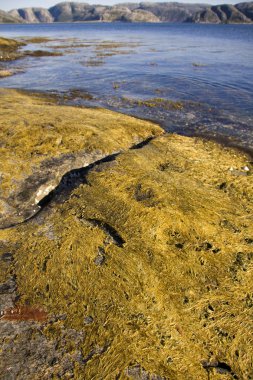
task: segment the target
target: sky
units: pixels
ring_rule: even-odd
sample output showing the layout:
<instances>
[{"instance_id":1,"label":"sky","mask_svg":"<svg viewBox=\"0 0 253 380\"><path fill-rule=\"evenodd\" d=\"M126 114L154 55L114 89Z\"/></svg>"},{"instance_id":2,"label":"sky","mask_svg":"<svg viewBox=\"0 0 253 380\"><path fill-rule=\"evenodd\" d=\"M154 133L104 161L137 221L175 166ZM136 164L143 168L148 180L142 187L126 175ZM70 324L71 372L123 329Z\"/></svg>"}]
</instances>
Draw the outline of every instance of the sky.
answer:
<instances>
[{"instance_id":1,"label":"sky","mask_svg":"<svg viewBox=\"0 0 253 380\"><path fill-rule=\"evenodd\" d=\"M0 9L6 11L17 8L32 7L39 7L48 8L62 1L60 0L0 0ZM231 4L235 4L246 0L219 0L221 1L213 0L185 0L179 1L177 2L192 3L199 3L218 4L227 3ZM129 0L96 0L92 1L86 0L88 1L82 0L72 0L78 2L85 2L91 4L113 5L122 2L130 2ZM134 0L132 2L139 2L142 0ZM162 0L159 1L162 2Z\"/></svg>"}]
</instances>

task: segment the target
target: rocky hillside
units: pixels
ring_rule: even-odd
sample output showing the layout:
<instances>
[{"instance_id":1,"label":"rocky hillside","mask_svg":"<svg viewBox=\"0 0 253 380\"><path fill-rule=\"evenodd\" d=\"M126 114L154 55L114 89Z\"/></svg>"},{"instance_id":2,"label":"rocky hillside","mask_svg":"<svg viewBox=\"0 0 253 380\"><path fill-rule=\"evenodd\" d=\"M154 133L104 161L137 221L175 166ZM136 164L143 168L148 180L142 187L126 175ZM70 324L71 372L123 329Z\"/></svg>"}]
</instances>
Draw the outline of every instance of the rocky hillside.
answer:
<instances>
[{"instance_id":1,"label":"rocky hillside","mask_svg":"<svg viewBox=\"0 0 253 380\"><path fill-rule=\"evenodd\" d=\"M0 10L0 23L17 23L24 22L24 20L23 19L18 17L18 18L13 14L8 13Z\"/></svg>"},{"instance_id":2,"label":"rocky hillside","mask_svg":"<svg viewBox=\"0 0 253 380\"><path fill-rule=\"evenodd\" d=\"M21 19L26 22L31 23L41 23L39 22L46 23L53 22L54 20L53 16L50 13L47 9L41 8L25 8L21 9L16 9L9 12L10 15Z\"/></svg>"},{"instance_id":3,"label":"rocky hillside","mask_svg":"<svg viewBox=\"0 0 253 380\"><path fill-rule=\"evenodd\" d=\"M253 2L249 3L242 3L235 5L226 5L228 4L213 6L208 8L195 14L187 21L191 22L200 23L251 23L253 20Z\"/></svg>"},{"instance_id":4,"label":"rocky hillside","mask_svg":"<svg viewBox=\"0 0 253 380\"><path fill-rule=\"evenodd\" d=\"M13 17L22 21L30 23L51 22L71 22L94 21L112 22L116 21L131 22L183 22L206 23L253 23L253 2L244 3L240 3L236 5L223 5L213 6L201 4L188 4L172 2L168 3L153 3L149 2L137 3L128 3L111 6L91 5L86 3L62 2L48 9L40 8L23 8L10 11L8 17ZM1 21L1 13L0 15L0 23Z\"/></svg>"}]
</instances>

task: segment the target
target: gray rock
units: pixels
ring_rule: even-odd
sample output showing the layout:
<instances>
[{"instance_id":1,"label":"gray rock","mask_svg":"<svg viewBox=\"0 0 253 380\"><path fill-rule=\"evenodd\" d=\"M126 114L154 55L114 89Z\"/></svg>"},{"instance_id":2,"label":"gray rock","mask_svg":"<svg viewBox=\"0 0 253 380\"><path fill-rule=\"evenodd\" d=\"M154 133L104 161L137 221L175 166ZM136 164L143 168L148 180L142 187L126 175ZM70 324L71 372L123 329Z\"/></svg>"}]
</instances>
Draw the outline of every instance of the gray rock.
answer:
<instances>
[{"instance_id":1,"label":"gray rock","mask_svg":"<svg viewBox=\"0 0 253 380\"><path fill-rule=\"evenodd\" d=\"M210 7L200 12L195 13L192 17L190 17L188 21L198 23L251 23L252 19L246 16L246 12L244 15L244 9L247 10L251 7L243 7L245 6L240 7L240 4L235 5L237 6L225 4L223 5L219 5Z\"/></svg>"},{"instance_id":2,"label":"gray rock","mask_svg":"<svg viewBox=\"0 0 253 380\"><path fill-rule=\"evenodd\" d=\"M89 325L93 323L94 319L93 321L93 317L89 316L86 316L84 319L84 323L85 325Z\"/></svg>"},{"instance_id":3,"label":"gray rock","mask_svg":"<svg viewBox=\"0 0 253 380\"><path fill-rule=\"evenodd\" d=\"M126 371L126 375L129 376L127 377L133 380L166 380L166 378L155 374L152 374L147 371L138 364L133 364L128 367Z\"/></svg>"},{"instance_id":4,"label":"gray rock","mask_svg":"<svg viewBox=\"0 0 253 380\"><path fill-rule=\"evenodd\" d=\"M23 8L16 10L12 10L9 14L16 19L31 23L46 22L64 22L87 21L99 21L112 22L116 21L133 22L183 22L206 23L251 23L253 20L253 2L241 3L234 5L222 4L224 5L211 6L207 4L189 4L172 2L164 3L147 2L139 3L125 3L112 6L92 5L86 3L62 2L52 7L48 10L43 8ZM12 23L18 21L8 21Z\"/></svg>"},{"instance_id":5,"label":"gray rock","mask_svg":"<svg viewBox=\"0 0 253 380\"><path fill-rule=\"evenodd\" d=\"M9 12L9 14L19 19L29 23L41 23L39 22L45 23L49 23L54 21L53 17L52 16L48 10L43 8L19 8L21 9L16 9Z\"/></svg>"},{"instance_id":6,"label":"gray rock","mask_svg":"<svg viewBox=\"0 0 253 380\"><path fill-rule=\"evenodd\" d=\"M11 263L13 260L13 254L9 252L5 252L7 253L2 253L4 254L0 255L0 261L7 263Z\"/></svg>"},{"instance_id":7,"label":"gray rock","mask_svg":"<svg viewBox=\"0 0 253 380\"><path fill-rule=\"evenodd\" d=\"M15 16L17 15L9 13L8 13L1 10L0 11L0 23L22 23L25 21L21 18Z\"/></svg>"},{"instance_id":8,"label":"gray rock","mask_svg":"<svg viewBox=\"0 0 253 380\"><path fill-rule=\"evenodd\" d=\"M14 292L16 288L16 284L14 280L12 279L10 279L4 283L0 284L0 294L5 294L12 293Z\"/></svg>"},{"instance_id":9,"label":"gray rock","mask_svg":"<svg viewBox=\"0 0 253 380\"><path fill-rule=\"evenodd\" d=\"M60 378L69 379L74 377L74 368L76 362L82 362L83 358L79 346L85 336L80 332L71 329L62 331L62 335L55 339L49 339L44 332L44 327L37 323L31 322L12 322L0 320L0 343L1 347L0 358L0 380L39 379L49 379L55 377ZM75 341L75 346L70 349L69 343Z\"/></svg>"}]
</instances>

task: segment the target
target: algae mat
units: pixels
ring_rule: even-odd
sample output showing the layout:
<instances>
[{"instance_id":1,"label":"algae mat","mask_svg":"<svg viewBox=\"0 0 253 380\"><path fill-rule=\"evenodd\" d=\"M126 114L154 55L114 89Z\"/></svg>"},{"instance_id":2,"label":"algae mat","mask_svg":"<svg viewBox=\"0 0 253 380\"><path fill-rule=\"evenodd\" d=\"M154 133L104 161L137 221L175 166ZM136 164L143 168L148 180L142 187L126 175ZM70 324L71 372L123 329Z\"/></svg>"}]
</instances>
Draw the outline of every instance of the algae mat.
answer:
<instances>
[{"instance_id":1,"label":"algae mat","mask_svg":"<svg viewBox=\"0 0 253 380\"><path fill-rule=\"evenodd\" d=\"M15 378L38 379L58 378L65 379L147 379L162 380L201 379L221 380L253 378L253 292L253 212L253 191L252 162L244 155L211 142L173 135L156 138L140 149L133 149L119 155L112 161L94 166L86 175L86 181L75 189L63 203L55 203L28 222L14 228L1 230L2 278L12 291L10 309L4 310L0 324L8 336L1 338L1 372L15 374ZM12 365L18 355L20 364Z\"/></svg>"},{"instance_id":2,"label":"algae mat","mask_svg":"<svg viewBox=\"0 0 253 380\"><path fill-rule=\"evenodd\" d=\"M95 161L107 156L121 151L148 138L162 133L162 129L154 124L102 109L80 109L72 107L61 107L57 105L54 98L49 96L29 95L13 90L7 90L1 89L0 94L1 103L0 108L1 115L0 124L0 180L0 226L5 227L20 222L30 217L40 209L39 202L58 185L63 175L70 170L89 165Z\"/></svg>"}]
</instances>

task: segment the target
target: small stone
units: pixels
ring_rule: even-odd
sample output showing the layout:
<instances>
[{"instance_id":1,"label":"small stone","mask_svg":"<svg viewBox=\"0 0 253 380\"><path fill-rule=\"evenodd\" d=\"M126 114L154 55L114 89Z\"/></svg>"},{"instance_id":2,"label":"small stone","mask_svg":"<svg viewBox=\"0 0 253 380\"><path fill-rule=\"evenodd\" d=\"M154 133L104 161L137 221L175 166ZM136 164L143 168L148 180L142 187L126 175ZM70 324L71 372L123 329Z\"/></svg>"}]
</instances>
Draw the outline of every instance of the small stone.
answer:
<instances>
[{"instance_id":1,"label":"small stone","mask_svg":"<svg viewBox=\"0 0 253 380\"><path fill-rule=\"evenodd\" d=\"M86 316L84 319L84 323L85 325L89 325L93 323L94 320L93 319L91 316Z\"/></svg>"},{"instance_id":2,"label":"small stone","mask_svg":"<svg viewBox=\"0 0 253 380\"><path fill-rule=\"evenodd\" d=\"M5 253L0 256L0 261L2 261L8 263L9 263L13 261L13 254L8 252Z\"/></svg>"},{"instance_id":3,"label":"small stone","mask_svg":"<svg viewBox=\"0 0 253 380\"><path fill-rule=\"evenodd\" d=\"M56 140L56 144L57 146L61 145L62 141L62 136L58 137Z\"/></svg>"},{"instance_id":4,"label":"small stone","mask_svg":"<svg viewBox=\"0 0 253 380\"><path fill-rule=\"evenodd\" d=\"M98 254L94 260L95 265L100 266L102 266L104 264L105 260L105 256L101 255L102 254Z\"/></svg>"},{"instance_id":5,"label":"small stone","mask_svg":"<svg viewBox=\"0 0 253 380\"><path fill-rule=\"evenodd\" d=\"M204 242L202 247L203 247L204 250L210 250L212 248L212 244L208 242Z\"/></svg>"},{"instance_id":6,"label":"small stone","mask_svg":"<svg viewBox=\"0 0 253 380\"><path fill-rule=\"evenodd\" d=\"M16 283L12 280L10 280L4 283L0 284L0 294L6 294L13 293L14 292L16 287Z\"/></svg>"},{"instance_id":7,"label":"small stone","mask_svg":"<svg viewBox=\"0 0 253 380\"><path fill-rule=\"evenodd\" d=\"M61 315L56 319L59 320L63 321L67 319L67 314L63 314Z\"/></svg>"},{"instance_id":8,"label":"small stone","mask_svg":"<svg viewBox=\"0 0 253 380\"><path fill-rule=\"evenodd\" d=\"M54 357L49 361L49 365L52 366L53 366L57 363L57 359L58 358Z\"/></svg>"},{"instance_id":9,"label":"small stone","mask_svg":"<svg viewBox=\"0 0 253 380\"><path fill-rule=\"evenodd\" d=\"M222 182L218 187L221 191L222 190L226 189L227 186L226 182Z\"/></svg>"}]
</instances>

